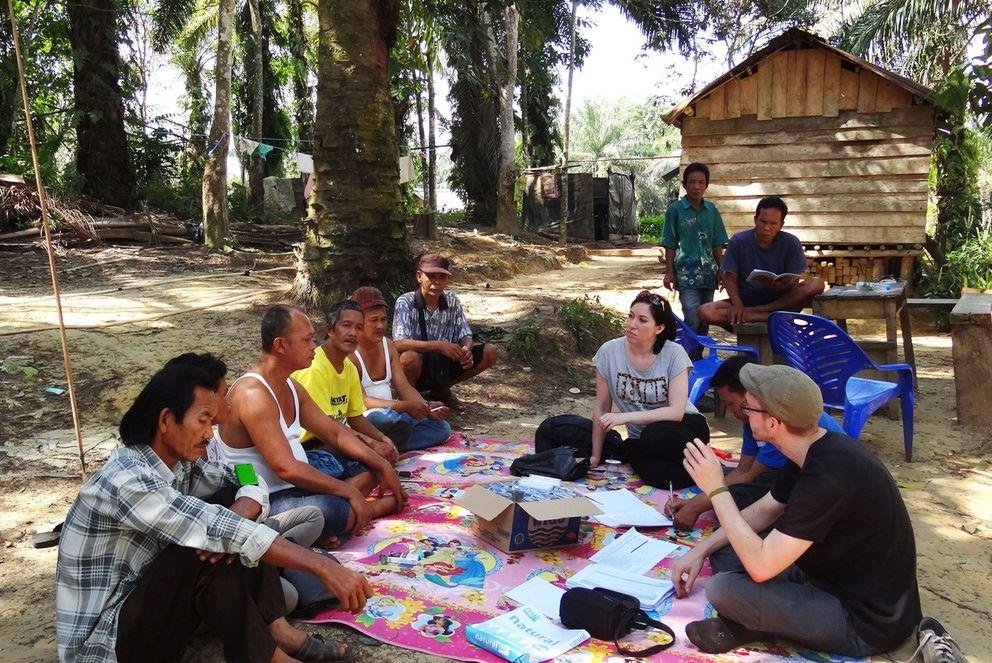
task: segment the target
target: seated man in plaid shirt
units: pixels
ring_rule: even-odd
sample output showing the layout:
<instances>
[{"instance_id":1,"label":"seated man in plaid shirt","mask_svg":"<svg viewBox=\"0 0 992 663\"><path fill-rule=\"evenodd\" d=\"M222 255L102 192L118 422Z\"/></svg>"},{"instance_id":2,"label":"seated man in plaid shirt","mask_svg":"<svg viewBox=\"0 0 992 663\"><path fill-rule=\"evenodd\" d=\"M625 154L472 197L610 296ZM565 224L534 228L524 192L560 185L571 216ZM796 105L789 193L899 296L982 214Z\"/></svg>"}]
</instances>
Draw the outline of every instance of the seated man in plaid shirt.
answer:
<instances>
[{"instance_id":1,"label":"seated man in plaid shirt","mask_svg":"<svg viewBox=\"0 0 992 663\"><path fill-rule=\"evenodd\" d=\"M419 258L416 274L417 290L401 295L396 301L392 329L394 342L406 377L419 391L455 410L463 410L462 402L451 393L451 386L477 375L495 364L498 358L498 349L492 344L474 343L471 330L458 297L446 290L452 276L450 259L438 254L425 254Z\"/></svg>"},{"instance_id":2,"label":"seated man in plaid shirt","mask_svg":"<svg viewBox=\"0 0 992 663\"><path fill-rule=\"evenodd\" d=\"M155 374L122 419L119 430L123 444L83 486L63 525L56 578L56 626L59 656L61 661L162 661L176 659L201 621L222 640L226 659L239 661L340 660L349 655L347 649L292 627L283 616L286 609L277 566L312 572L340 602L341 609L358 612L372 592L364 577L330 559L279 537L275 531L255 521L267 505L267 487L243 485L229 508L204 501L222 491L240 486L234 469L202 458L219 405L218 383L197 367L173 364Z\"/></svg>"}]
</instances>

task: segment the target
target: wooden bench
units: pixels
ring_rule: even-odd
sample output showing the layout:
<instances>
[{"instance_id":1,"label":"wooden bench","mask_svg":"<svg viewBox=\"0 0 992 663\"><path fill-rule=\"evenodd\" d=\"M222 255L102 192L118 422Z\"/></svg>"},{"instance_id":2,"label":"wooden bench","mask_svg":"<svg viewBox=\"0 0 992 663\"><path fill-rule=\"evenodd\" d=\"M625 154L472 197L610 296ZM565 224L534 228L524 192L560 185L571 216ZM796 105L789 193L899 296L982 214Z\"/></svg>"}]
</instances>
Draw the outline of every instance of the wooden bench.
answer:
<instances>
[{"instance_id":1,"label":"wooden bench","mask_svg":"<svg viewBox=\"0 0 992 663\"><path fill-rule=\"evenodd\" d=\"M992 293L963 293L950 315L957 415L959 423L977 426L992 426L992 409L989 405L989 386L992 382Z\"/></svg>"},{"instance_id":2,"label":"wooden bench","mask_svg":"<svg viewBox=\"0 0 992 663\"><path fill-rule=\"evenodd\" d=\"M915 308L924 307L954 307L959 301L959 299L927 298L907 298L906 303L907 306Z\"/></svg>"}]
</instances>

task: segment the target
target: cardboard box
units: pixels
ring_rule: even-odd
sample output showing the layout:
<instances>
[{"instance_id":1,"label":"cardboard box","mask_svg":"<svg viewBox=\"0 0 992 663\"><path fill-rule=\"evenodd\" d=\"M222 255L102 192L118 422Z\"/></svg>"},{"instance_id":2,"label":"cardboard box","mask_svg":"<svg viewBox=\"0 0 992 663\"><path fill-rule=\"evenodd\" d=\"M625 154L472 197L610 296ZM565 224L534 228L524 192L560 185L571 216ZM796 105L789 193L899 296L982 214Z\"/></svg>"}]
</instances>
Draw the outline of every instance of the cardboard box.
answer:
<instances>
[{"instance_id":1,"label":"cardboard box","mask_svg":"<svg viewBox=\"0 0 992 663\"><path fill-rule=\"evenodd\" d=\"M567 489L559 487L545 491L529 488L514 491L517 481L485 485L472 485L454 502L474 514L473 532L481 539L507 552L513 552L543 548L577 544L581 517L602 514L601 510L591 501Z\"/></svg>"}]
</instances>

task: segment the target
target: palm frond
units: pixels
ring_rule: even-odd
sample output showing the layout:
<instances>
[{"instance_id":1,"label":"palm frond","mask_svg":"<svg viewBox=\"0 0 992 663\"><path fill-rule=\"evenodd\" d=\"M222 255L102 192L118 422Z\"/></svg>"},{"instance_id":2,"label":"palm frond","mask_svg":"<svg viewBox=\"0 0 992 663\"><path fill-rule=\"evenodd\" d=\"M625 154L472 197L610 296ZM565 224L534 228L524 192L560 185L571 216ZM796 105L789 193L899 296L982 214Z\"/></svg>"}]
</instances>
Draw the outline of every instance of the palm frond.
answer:
<instances>
[{"instance_id":1,"label":"palm frond","mask_svg":"<svg viewBox=\"0 0 992 663\"><path fill-rule=\"evenodd\" d=\"M188 44L201 43L217 31L218 27L219 14L217 5L209 5L211 6L202 7L190 17L186 25L179 38Z\"/></svg>"},{"instance_id":2,"label":"palm frond","mask_svg":"<svg viewBox=\"0 0 992 663\"><path fill-rule=\"evenodd\" d=\"M915 45L930 32L952 25L961 25L960 19L973 11L973 6L982 0L961 3L957 0L881 0L869 4L860 15L843 26L839 34L841 48L863 56L875 55L887 60L912 52Z\"/></svg>"},{"instance_id":3,"label":"palm frond","mask_svg":"<svg viewBox=\"0 0 992 663\"><path fill-rule=\"evenodd\" d=\"M661 50L676 46L681 53L688 54L692 47L693 36L698 27L693 3L682 0L613 0L624 16L636 23L645 35L651 47Z\"/></svg>"},{"instance_id":4,"label":"palm frond","mask_svg":"<svg viewBox=\"0 0 992 663\"><path fill-rule=\"evenodd\" d=\"M152 42L155 49L161 52L165 50L169 44L176 40L184 30L194 12L197 7L198 0L158 0L152 14Z\"/></svg>"}]
</instances>

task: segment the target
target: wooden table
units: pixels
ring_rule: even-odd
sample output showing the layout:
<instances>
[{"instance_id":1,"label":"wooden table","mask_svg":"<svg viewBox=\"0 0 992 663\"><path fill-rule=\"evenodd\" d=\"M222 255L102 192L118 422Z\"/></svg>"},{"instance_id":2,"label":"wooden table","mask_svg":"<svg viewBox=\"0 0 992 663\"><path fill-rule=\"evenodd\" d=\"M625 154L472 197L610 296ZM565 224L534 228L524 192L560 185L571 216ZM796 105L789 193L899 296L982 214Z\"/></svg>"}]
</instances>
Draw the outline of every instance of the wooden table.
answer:
<instances>
[{"instance_id":1,"label":"wooden table","mask_svg":"<svg viewBox=\"0 0 992 663\"><path fill-rule=\"evenodd\" d=\"M814 314L835 320L846 332L846 320L851 319L885 319L886 329L886 342L884 346L884 363L898 363L897 340L897 323L901 329L904 359L913 369L915 387L916 375L916 367L908 309L906 305L906 295L903 283L895 283L890 290L881 291L873 290L860 290L854 286L835 286L814 298L812 308Z\"/></svg>"}]
</instances>

